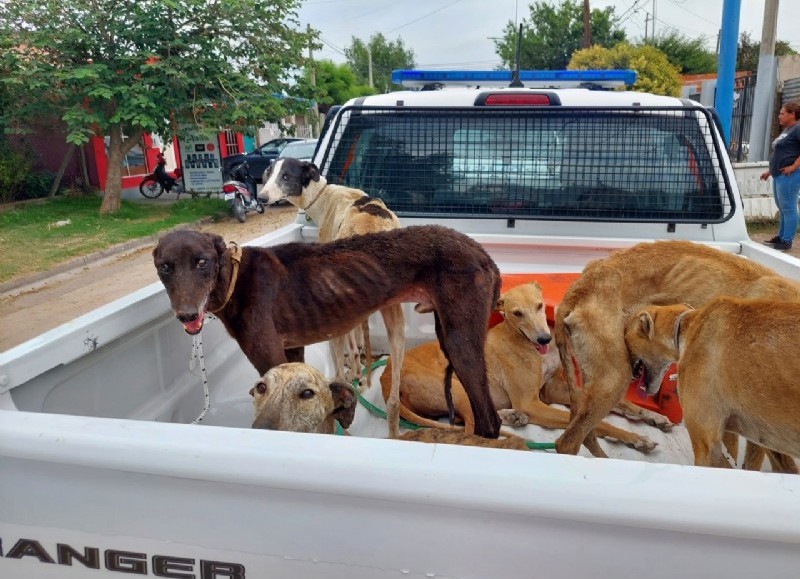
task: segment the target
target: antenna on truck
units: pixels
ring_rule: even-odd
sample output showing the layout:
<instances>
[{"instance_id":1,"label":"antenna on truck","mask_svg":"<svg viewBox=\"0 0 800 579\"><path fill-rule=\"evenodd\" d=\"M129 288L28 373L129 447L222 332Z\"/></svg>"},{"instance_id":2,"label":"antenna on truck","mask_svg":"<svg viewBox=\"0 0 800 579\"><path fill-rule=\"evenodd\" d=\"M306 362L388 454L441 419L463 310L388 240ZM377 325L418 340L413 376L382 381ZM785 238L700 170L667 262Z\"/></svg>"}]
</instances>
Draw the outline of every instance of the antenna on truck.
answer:
<instances>
[{"instance_id":1,"label":"antenna on truck","mask_svg":"<svg viewBox=\"0 0 800 579\"><path fill-rule=\"evenodd\" d=\"M510 88L525 88L520 78L520 64L521 46L523 26L521 22L519 26L517 39L514 70L513 70L511 82L509 85Z\"/></svg>"}]
</instances>

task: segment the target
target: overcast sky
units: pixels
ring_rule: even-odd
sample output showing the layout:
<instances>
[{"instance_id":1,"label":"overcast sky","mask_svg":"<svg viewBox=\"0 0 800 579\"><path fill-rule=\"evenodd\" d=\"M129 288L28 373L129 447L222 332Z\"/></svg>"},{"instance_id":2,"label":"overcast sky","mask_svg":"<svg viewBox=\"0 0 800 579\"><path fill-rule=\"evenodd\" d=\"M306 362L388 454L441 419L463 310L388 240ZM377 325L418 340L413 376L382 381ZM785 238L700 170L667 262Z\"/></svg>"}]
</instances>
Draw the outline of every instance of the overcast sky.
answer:
<instances>
[{"instance_id":1,"label":"overcast sky","mask_svg":"<svg viewBox=\"0 0 800 579\"><path fill-rule=\"evenodd\" d=\"M406 47L414 50L417 68L493 69L500 64L491 37L501 36L507 23L528 19L530 2L525 0L305 0L299 14L303 26L307 24L320 31L324 48L314 54L315 58L345 62L344 49L350 45L353 37L366 40L379 31L391 41L401 37ZM689 38L704 37L710 50L714 48L722 17L723 0L590 0L591 9L613 6L629 39L644 38L646 18L655 12L656 35L672 29ZM796 51L800 52L800 0L782 0L779 7L777 39L789 42ZM761 39L764 5L764 0L741 0L739 32L748 31L755 42ZM560 4L560 0L545 0L554 5ZM652 19L647 29L652 34Z\"/></svg>"}]
</instances>

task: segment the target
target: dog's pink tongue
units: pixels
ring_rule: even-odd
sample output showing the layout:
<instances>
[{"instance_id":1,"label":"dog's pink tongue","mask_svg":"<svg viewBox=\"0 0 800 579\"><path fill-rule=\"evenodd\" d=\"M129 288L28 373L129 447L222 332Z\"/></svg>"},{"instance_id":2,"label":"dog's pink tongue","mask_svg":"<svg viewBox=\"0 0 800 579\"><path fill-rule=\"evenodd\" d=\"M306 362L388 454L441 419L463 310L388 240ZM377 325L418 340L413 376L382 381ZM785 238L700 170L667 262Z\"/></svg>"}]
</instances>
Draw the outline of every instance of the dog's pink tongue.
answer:
<instances>
[{"instance_id":1,"label":"dog's pink tongue","mask_svg":"<svg viewBox=\"0 0 800 579\"><path fill-rule=\"evenodd\" d=\"M192 321L183 323L184 328L186 332L191 335L194 335L200 332L202 328L204 315L200 315L198 318Z\"/></svg>"},{"instance_id":2,"label":"dog's pink tongue","mask_svg":"<svg viewBox=\"0 0 800 579\"><path fill-rule=\"evenodd\" d=\"M549 345L548 344L544 344L534 343L534 346L537 351L540 355L546 355L549 349Z\"/></svg>"},{"instance_id":3,"label":"dog's pink tongue","mask_svg":"<svg viewBox=\"0 0 800 579\"><path fill-rule=\"evenodd\" d=\"M645 374L643 370L635 379L636 391L638 398L643 400L647 398L647 391L645 383Z\"/></svg>"}]
</instances>

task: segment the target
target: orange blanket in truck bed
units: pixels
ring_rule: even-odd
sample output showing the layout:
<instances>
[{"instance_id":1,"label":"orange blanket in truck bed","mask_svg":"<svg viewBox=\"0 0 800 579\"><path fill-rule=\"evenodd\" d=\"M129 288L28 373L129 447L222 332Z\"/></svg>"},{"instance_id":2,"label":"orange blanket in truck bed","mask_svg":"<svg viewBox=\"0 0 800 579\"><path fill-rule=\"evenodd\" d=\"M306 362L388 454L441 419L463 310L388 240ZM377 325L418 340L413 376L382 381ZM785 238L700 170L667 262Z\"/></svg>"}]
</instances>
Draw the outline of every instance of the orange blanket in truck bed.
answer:
<instances>
[{"instance_id":1,"label":"orange blanket in truck bed","mask_svg":"<svg viewBox=\"0 0 800 579\"><path fill-rule=\"evenodd\" d=\"M634 379L629 386L626 395L627 400L642 407L659 413L667 417L674 423L679 423L682 419L682 412L677 393L677 381L670 377L677 374L677 367L673 364L665 376L658 393L652 396L645 396L639 387L639 381ZM536 281L542 288L542 292L544 297L548 322L552 325L554 321L554 311L570 284L579 277L579 273L543 273L539 274L502 274L502 283L501 294L521 284ZM493 312L490 322L490 327L500 322L502 318L498 312ZM579 386L581 383L581 378L576 367L576 372Z\"/></svg>"}]
</instances>

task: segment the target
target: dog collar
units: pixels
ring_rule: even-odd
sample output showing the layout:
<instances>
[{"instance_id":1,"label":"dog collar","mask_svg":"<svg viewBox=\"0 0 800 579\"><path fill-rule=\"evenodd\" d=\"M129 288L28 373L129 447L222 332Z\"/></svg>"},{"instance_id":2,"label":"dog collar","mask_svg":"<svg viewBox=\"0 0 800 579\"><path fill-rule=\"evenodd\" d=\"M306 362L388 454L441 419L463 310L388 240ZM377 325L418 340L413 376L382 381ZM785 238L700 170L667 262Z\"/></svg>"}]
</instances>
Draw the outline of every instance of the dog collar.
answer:
<instances>
[{"instance_id":1,"label":"dog collar","mask_svg":"<svg viewBox=\"0 0 800 579\"><path fill-rule=\"evenodd\" d=\"M221 306L213 310L208 310L212 313L216 313L222 310L226 306L232 295L238 276L239 265L241 260L242 250L240 246L234 242L230 242L231 247L230 256L232 267L232 273L227 292L224 300Z\"/></svg>"},{"instance_id":2,"label":"dog collar","mask_svg":"<svg viewBox=\"0 0 800 579\"><path fill-rule=\"evenodd\" d=\"M320 189L318 193L314 198L309 205L303 208L305 212L306 211L318 200L327 186L327 183L325 186Z\"/></svg>"},{"instance_id":3,"label":"dog collar","mask_svg":"<svg viewBox=\"0 0 800 579\"><path fill-rule=\"evenodd\" d=\"M683 318L690 312L694 309L689 306L689 308L681 313L676 319L674 327L673 339L676 352L679 358L680 356L680 329Z\"/></svg>"}]
</instances>

